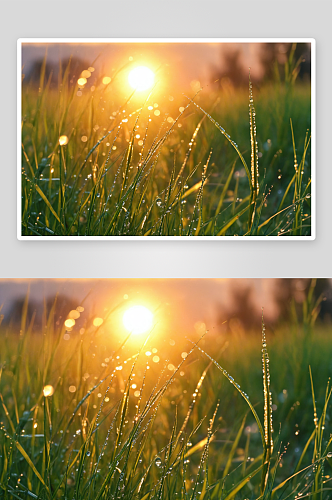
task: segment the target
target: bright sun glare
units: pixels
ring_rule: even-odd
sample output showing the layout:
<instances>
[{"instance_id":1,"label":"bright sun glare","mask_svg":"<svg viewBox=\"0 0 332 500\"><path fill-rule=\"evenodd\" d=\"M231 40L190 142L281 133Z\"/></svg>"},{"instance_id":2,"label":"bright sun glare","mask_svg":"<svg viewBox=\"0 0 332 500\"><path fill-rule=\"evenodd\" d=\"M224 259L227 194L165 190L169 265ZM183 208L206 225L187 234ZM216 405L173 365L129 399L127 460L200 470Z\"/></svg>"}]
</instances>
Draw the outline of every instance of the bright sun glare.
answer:
<instances>
[{"instance_id":1,"label":"bright sun glare","mask_svg":"<svg viewBox=\"0 0 332 500\"><path fill-rule=\"evenodd\" d=\"M129 73L128 78L129 83L132 88L138 91L143 91L148 89L152 87L154 82L155 76L154 72L146 66L140 66L135 68Z\"/></svg>"},{"instance_id":2,"label":"bright sun glare","mask_svg":"<svg viewBox=\"0 0 332 500\"><path fill-rule=\"evenodd\" d=\"M134 334L140 334L145 332L152 327L153 315L151 311L147 308L143 306L138 305L130 308L126 310L123 316L123 323L126 329L130 332Z\"/></svg>"}]
</instances>

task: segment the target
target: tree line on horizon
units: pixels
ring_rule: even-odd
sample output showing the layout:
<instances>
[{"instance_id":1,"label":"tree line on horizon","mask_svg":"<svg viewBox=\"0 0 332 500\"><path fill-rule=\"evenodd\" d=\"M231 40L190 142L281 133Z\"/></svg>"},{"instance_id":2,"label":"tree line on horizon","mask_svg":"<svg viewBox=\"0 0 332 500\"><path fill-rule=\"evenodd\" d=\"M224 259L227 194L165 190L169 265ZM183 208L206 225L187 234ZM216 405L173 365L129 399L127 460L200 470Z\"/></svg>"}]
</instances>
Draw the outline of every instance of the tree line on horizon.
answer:
<instances>
[{"instance_id":1,"label":"tree line on horizon","mask_svg":"<svg viewBox=\"0 0 332 500\"><path fill-rule=\"evenodd\" d=\"M255 297L254 285L246 282L243 286L238 286L238 282L230 283L227 293L231 296L227 306L215 297L216 311L216 325L227 331L231 330L232 322L235 318L237 323L243 330L260 332L261 318L261 311ZM277 311L275 319L268 322L270 326L289 322L294 311L300 315L305 300L314 282L308 278L276 278L274 282L272 299ZM318 318L321 323L328 324L332 323L332 280L325 278L315 279L313 294L313 302L320 301ZM48 315L54 305L55 296L48 296L45 300L45 305L42 296L40 301L33 299L29 300L27 307L27 319L28 325L32 320L36 331L41 326L45 313L44 306L46 306L46 315ZM61 294L57 294L56 303L54 310L54 319L58 324L64 321L71 310L75 309L79 305L77 299ZM22 313L25 306L25 296L19 296L11 302L10 308L3 318L3 325L17 327L21 322ZM93 316L94 303L86 306Z\"/></svg>"},{"instance_id":2,"label":"tree line on horizon","mask_svg":"<svg viewBox=\"0 0 332 500\"><path fill-rule=\"evenodd\" d=\"M252 81L256 84L262 84L275 79L279 75L282 79L285 71L284 66L291 53L295 61L299 61L297 79L304 81L310 81L311 69L311 55L310 44L306 43L299 43L295 46L290 43L261 43L258 58L262 71L260 79L252 75ZM236 44L224 44L220 52L220 64L210 67L210 83L216 88L222 88L230 85L236 88L244 87L248 87L248 67L243 57L243 53L240 47ZM44 81L50 81L50 86L57 86L59 74L59 63L53 63L42 58L33 61L31 65L24 74L24 80L33 85L39 85L41 72L44 71ZM75 56L73 57L67 57L61 60L62 73L69 65L68 81L69 85L75 84L81 73L89 67L91 63L84 59ZM94 75L94 84L98 84L98 80L102 81L102 75ZM92 84L92 80L88 83Z\"/></svg>"}]
</instances>

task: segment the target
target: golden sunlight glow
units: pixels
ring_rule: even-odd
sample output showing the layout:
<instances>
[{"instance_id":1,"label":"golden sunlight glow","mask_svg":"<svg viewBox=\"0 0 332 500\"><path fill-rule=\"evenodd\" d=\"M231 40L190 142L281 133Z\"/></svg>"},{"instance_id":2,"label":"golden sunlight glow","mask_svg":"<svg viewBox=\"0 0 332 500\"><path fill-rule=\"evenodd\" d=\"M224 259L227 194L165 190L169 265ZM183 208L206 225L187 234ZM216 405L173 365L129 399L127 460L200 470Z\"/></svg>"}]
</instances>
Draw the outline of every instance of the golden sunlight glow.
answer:
<instances>
[{"instance_id":1,"label":"golden sunlight glow","mask_svg":"<svg viewBox=\"0 0 332 500\"><path fill-rule=\"evenodd\" d=\"M111 81L111 78L107 76L105 76L104 78L103 76L102 82L104 85L108 85Z\"/></svg>"},{"instance_id":2,"label":"golden sunlight glow","mask_svg":"<svg viewBox=\"0 0 332 500\"><path fill-rule=\"evenodd\" d=\"M130 86L134 89L138 91L143 91L148 89L152 87L154 82L155 76L154 72L146 66L138 66L132 70L129 74L128 79Z\"/></svg>"},{"instance_id":3,"label":"golden sunlight glow","mask_svg":"<svg viewBox=\"0 0 332 500\"><path fill-rule=\"evenodd\" d=\"M43 393L44 397L49 397L53 395L54 391L54 389L52 385L45 385L43 389Z\"/></svg>"},{"instance_id":4,"label":"golden sunlight glow","mask_svg":"<svg viewBox=\"0 0 332 500\"><path fill-rule=\"evenodd\" d=\"M153 315L151 311L144 306L137 305L130 308L126 310L123 316L123 323L126 329L130 332L134 334L140 334L145 332L151 328L153 320Z\"/></svg>"}]
</instances>

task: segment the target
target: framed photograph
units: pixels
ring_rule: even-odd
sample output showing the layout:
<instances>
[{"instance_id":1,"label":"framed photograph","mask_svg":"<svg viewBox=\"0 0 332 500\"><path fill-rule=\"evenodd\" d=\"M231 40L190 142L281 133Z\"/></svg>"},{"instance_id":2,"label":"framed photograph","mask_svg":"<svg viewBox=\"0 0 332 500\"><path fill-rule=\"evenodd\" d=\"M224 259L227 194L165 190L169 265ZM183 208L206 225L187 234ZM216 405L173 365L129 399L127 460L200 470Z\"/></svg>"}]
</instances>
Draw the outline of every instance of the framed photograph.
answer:
<instances>
[{"instance_id":1,"label":"framed photograph","mask_svg":"<svg viewBox=\"0 0 332 500\"><path fill-rule=\"evenodd\" d=\"M112 499L167 500L253 499L274 497L283 500L315 497L329 500L332 467L331 410L331 359L332 279L220 279L82 279L0 280L3 321L0 326L0 355L2 371L0 381L1 409L0 457L2 468L1 488L7 498L48 500L52 498L83 499Z\"/></svg>"},{"instance_id":2,"label":"framed photograph","mask_svg":"<svg viewBox=\"0 0 332 500\"><path fill-rule=\"evenodd\" d=\"M315 39L90 39L18 39L18 204L17 235L20 240L57 239L210 239L214 241L229 239L313 240L316 234L315 191Z\"/></svg>"}]
</instances>

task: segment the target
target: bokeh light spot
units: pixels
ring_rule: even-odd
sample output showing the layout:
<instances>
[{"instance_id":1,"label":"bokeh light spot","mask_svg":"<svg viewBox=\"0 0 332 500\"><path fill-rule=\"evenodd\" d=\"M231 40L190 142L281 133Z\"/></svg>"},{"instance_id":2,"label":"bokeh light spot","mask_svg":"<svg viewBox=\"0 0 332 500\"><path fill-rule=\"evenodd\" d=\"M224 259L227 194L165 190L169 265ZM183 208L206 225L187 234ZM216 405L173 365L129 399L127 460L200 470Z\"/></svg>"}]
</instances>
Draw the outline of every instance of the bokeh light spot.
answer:
<instances>
[{"instance_id":1,"label":"bokeh light spot","mask_svg":"<svg viewBox=\"0 0 332 500\"><path fill-rule=\"evenodd\" d=\"M94 318L93 323L94 326L97 327L101 326L103 322L103 319L99 317L95 317L97 318Z\"/></svg>"},{"instance_id":2,"label":"bokeh light spot","mask_svg":"<svg viewBox=\"0 0 332 500\"><path fill-rule=\"evenodd\" d=\"M88 70L83 70L80 76L82 77L80 78L86 79L90 77L91 76L91 72Z\"/></svg>"},{"instance_id":3,"label":"bokeh light spot","mask_svg":"<svg viewBox=\"0 0 332 500\"><path fill-rule=\"evenodd\" d=\"M80 316L80 312L77 310L71 310L68 315L69 320L70 319L74 319L75 320L79 318Z\"/></svg>"},{"instance_id":4,"label":"bokeh light spot","mask_svg":"<svg viewBox=\"0 0 332 500\"><path fill-rule=\"evenodd\" d=\"M45 385L43 389L43 393L44 397L49 397L53 395L54 393L54 389L52 385Z\"/></svg>"},{"instance_id":5,"label":"bokeh light spot","mask_svg":"<svg viewBox=\"0 0 332 500\"><path fill-rule=\"evenodd\" d=\"M68 144L68 140L69 140L67 136L65 135L63 135L59 137L59 142L60 146L62 146Z\"/></svg>"},{"instance_id":6,"label":"bokeh light spot","mask_svg":"<svg viewBox=\"0 0 332 500\"><path fill-rule=\"evenodd\" d=\"M75 324L75 320L71 318L67 319L66 319L64 323L66 328L73 328L73 327Z\"/></svg>"},{"instance_id":7,"label":"bokeh light spot","mask_svg":"<svg viewBox=\"0 0 332 500\"><path fill-rule=\"evenodd\" d=\"M79 86L83 86L87 83L87 79L85 78L79 78L77 82Z\"/></svg>"}]
</instances>

